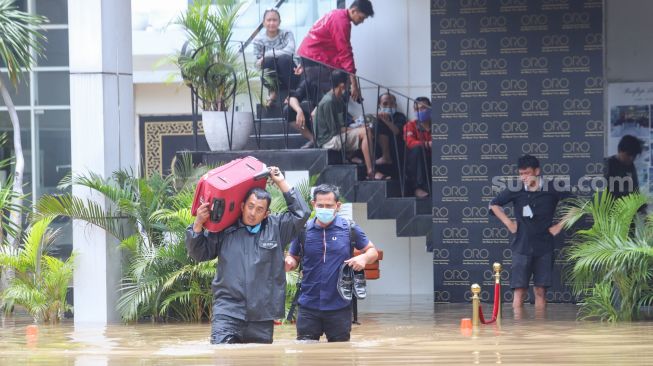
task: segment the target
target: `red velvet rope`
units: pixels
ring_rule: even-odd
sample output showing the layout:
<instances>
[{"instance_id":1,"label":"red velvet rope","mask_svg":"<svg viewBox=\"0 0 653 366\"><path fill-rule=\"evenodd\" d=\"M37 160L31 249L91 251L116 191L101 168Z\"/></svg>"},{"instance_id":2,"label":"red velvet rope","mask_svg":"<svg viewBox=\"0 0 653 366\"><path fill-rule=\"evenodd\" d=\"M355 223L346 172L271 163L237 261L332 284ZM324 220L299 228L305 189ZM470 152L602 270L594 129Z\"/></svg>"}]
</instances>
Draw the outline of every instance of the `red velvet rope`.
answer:
<instances>
[{"instance_id":1,"label":"red velvet rope","mask_svg":"<svg viewBox=\"0 0 653 366\"><path fill-rule=\"evenodd\" d=\"M498 314L499 308L499 302L501 294L501 288L499 283L495 283L495 285L493 311L492 319L488 321L485 320L483 315L482 308L483 307L479 306L479 318L481 323L484 324L491 324L495 322L496 322Z\"/></svg>"}]
</instances>

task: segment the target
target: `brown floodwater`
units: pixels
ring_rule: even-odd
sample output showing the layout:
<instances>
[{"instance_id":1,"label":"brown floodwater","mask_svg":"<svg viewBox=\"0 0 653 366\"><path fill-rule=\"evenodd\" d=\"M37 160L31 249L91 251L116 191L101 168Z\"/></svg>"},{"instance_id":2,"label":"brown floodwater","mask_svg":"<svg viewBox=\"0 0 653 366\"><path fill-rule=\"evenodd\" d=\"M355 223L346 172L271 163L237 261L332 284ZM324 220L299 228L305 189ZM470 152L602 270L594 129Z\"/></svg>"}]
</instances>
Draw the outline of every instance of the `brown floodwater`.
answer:
<instances>
[{"instance_id":1,"label":"brown floodwater","mask_svg":"<svg viewBox=\"0 0 653 366\"><path fill-rule=\"evenodd\" d=\"M168 365L191 364L218 365L349 365L496 364L527 365L548 364L581 365L653 365L653 322L638 322L618 325L574 320L578 306L567 304L550 304L544 314L536 314L531 304L526 306L520 320L515 320L511 309L506 305L501 325L482 326L476 335L463 334L460 328L460 318L471 317L471 304L433 305L427 297L384 297L370 297L360 303L360 325L354 325L351 342L330 344L323 341L318 343L299 343L294 340L295 332L293 324L275 327L275 342L270 345L210 345L208 341L209 324L158 324L112 325L105 327L76 327L69 321L57 326L39 325L38 337L26 336L26 328L31 322L26 318L6 318L0 324L0 364L41 365ZM491 312L490 304L484 304L486 315Z\"/></svg>"}]
</instances>

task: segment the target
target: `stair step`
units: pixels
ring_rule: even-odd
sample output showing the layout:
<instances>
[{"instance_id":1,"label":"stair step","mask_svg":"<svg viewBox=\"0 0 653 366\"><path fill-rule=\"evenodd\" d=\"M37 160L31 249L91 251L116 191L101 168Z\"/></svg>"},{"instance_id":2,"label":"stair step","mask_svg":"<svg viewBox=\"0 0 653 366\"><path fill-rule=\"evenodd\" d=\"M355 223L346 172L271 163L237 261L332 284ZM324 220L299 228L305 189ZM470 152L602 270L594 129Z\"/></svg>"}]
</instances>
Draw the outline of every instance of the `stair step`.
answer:
<instances>
[{"instance_id":1,"label":"stair step","mask_svg":"<svg viewBox=\"0 0 653 366\"><path fill-rule=\"evenodd\" d=\"M361 181L357 183L353 201L356 202L368 202L373 199L385 199L387 196L387 187L389 182L383 181Z\"/></svg>"},{"instance_id":2,"label":"stair step","mask_svg":"<svg viewBox=\"0 0 653 366\"><path fill-rule=\"evenodd\" d=\"M276 134L283 135L284 133L295 134L299 134L299 132L283 119L273 118L275 119L266 119L259 121L254 119L255 129L252 133L255 134L256 129L260 129L261 135L272 135Z\"/></svg>"},{"instance_id":3,"label":"stair step","mask_svg":"<svg viewBox=\"0 0 653 366\"><path fill-rule=\"evenodd\" d=\"M431 199L419 199L412 197L403 199L410 199L413 205L408 209L396 216L396 220L397 234L401 233L401 236L421 236L429 232L432 225L431 212ZM427 218L428 224L427 231L424 231L427 224L423 221Z\"/></svg>"},{"instance_id":4,"label":"stair step","mask_svg":"<svg viewBox=\"0 0 653 366\"><path fill-rule=\"evenodd\" d=\"M431 235L432 222L431 211L431 199L417 199L413 197L401 197L401 188L398 179L386 181L365 181L365 167L361 165L349 164L341 164L342 156L340 152L323 149L308 149L302 150L296 149L306 142L299 134L289 135L288 142L289 146L297 150L285 149L285 137L278 134L273 134L261 136L261 150L256 147L256 140L252 135L247 144L251 150L224 152L194 153L194 163L201 162L205 164L220 161L229 161L235 158L247 155L251 155L269 163L274 163L284 170L308 170L311 175L319 173L317 184L326 183L336 184L340 187L343 200L349 202L366 202L368 218L373 219L395 219L397 236L427 236L426 248L430 251L434 248ZM262 125L269 127L280 122L273 120L266 120Z\"/></svg>"},{"instance_id":5,"label":"stair step","mask_svg":"<svg viewBox=\"0 0 653 366\"><path fill-rule=\"evenodd\" d=\"M284 135L278 136L271 136L261 136L260 143L260 150L281 150L286 149L286 141ZM288 149L298 149L306 143L306 139L305 139L300 135L290 135L288 138ZM245 147L246 150L255 150L259 149L256 140L256 136L250 136L247 143Z\"/></svg>"},{"instance_id":6,"label":"stair step","mask_svg":"<svg viewBox=\"0 0 653 366\"><path fill-rule=\"evenodd\" d=\"M413 212L414 210L414 199L408 198L397 198L385 199L381 198L370 202L368 202L368 217L375 219L396 219L400 215L406 211Z\"/></svg>"},{"instance_id":7,"label":"stair step","mask_svg":"<svg viewBox=\"0 0 653 366\"><path fill-rule=\"evenodd\" d=\"M339 185L341 196L347 201L354 202L355 196L355 187L358 180L358 170L355 165L348 164L344 165L328 165L318 178L318 184L323 183L329 183Z\"/></svg>"},{"instance_id":8,"label":"stair step","mask_svg":"<svg viewBox=\"0 0 653 366\"><path fill-rule=\"evenodd\" d=\"M397 227L397 236L402 237L406 237L423 236L431 231L432 225L432 215L420 215L415 216L405 225L401 228Z\"/></svg>"}]
</instances>

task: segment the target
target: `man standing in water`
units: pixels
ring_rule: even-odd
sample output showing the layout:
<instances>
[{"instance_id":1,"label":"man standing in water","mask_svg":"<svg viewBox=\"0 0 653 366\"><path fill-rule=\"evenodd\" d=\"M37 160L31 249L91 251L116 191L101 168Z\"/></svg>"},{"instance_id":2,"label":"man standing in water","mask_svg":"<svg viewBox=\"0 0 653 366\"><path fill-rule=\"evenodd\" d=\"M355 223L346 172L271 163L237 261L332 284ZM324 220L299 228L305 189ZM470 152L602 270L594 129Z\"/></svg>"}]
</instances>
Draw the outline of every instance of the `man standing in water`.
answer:
<instances>
[{"instance_id":1,"label":"man standing in water","mask_svg":"<svg viewBox=\"0 0 653 366\"><path fill-rule=\"evenodd\" d=\"M247 193L241 206L242 214L238 222L218 233L210 233L203 230L203 224L210 218L210 203L204 203L198 209L194 224L186 230L186 246L189 254L195 261L205 261L218 258L216 274L212 283L213 297L213 312L211 336L211 343L273 343L273 320L283 318L284 314L285 295L284 246L292 240L303 227L310 214L310 210L301 195L287 183L278 168L270 166L270 176L272 180L283 193L289 212L270 216L269 206L272 198L267 191L255 187Z\"/></svg>"},{"instance_id":2,"label":"man standing in water","mask_svg":"<svg viewBox=\"0 0 653 366\"><path fill-rule=\"evenodd\" d=\"M365 265L377 261L378 251L359 226L337 214L340 206L338 187L326 184L322 184L314 189L312 204L317 216L306 224L306 233L292 243L285 261L286 271L294 270L301 260L303 274L298 301L299 307L297 322L297 340L319 340L323 333L329 342L340 342L349 341L352 321L352 295L362 299L366 296L364 272ZM353 246L364 253L352 258ZM353 278L347 272L350 268L354 270Z\"/></svg>"},{"instance_id":3,"label":"man standing in water","mask_svg":"<svg viewBox=\"0 0 653 366\"><path fill-rule=\"evenodd\" d=\"M551 286L554 258L553 254L554 246L554 237L560 233L563 227L562 221L553 225L554 216L558 202L567 196L567 192L560 192L551 181L547 182L540 175L540 164L536 157L529 155L524 155L518 159L518 168L520 183L517 187L508 187L498 194L490 203L490 208L495 215L515 237L511 245L512 253L512 260L510 285L513 290L513 305L516 315L520 314L527 292L531 276L533 277L536 310L543 311L546 306L546 289ZM502 206L512 202L514 209L516 222L511 220L505 213Z\"/></svg>"}]
</instances>

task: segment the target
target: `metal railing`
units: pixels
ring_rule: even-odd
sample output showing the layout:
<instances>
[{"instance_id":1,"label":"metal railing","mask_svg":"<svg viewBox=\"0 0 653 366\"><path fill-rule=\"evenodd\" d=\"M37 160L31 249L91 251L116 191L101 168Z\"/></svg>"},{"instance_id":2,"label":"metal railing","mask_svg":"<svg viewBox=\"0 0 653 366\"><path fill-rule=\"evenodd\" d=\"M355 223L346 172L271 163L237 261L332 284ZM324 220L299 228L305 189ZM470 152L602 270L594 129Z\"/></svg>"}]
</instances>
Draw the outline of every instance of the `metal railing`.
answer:
<instances>
[{"instance_id":1,"label":"metal railing","mask_svg":"<svg viewBox=\"0 0 653 366\"><path fill-rule=\"evenodd\" d=\"M393 162L382 174L391 176L396 174L400 185L402 196L405 194L407 182L406 172L408 152L406 143L405 124L412 105L416 105L416 100L404 94L371 80L339 69L347 75L346 90L350 90L351 79L355 79L361 94L361 99L357 101L360 108L360 115L354 116L362 120L368 143L368 153L370 165L365 167L374 174L377 172L377 157L380 125L384 122L379 118L380 97L384 94L390 94L395 98L397 110L401 104L399 100L405 100L405 112L403 124L395 120L395 116L391 116L391 121L399 131L396 133L391 130L390 146L383 147L382 158L389 153L386 149L391 148ZM257 109L254 127L254 135L257 148L261 148L263 113L263 95L265 87L276 85L276 101L281 110L285 107L289 112L288 97L296 83L304 83L306 94L310 109L317 107L322 97L332 89L332 73L336 69L318 61L302 57L291 56L293 60L298 60L301 71L295 84L291 80L295 70L286 70L280 73L276 50L272 50L272 69L263 69L266 59L264 48L260 74L260 95L261 107ZM229 150L232 150L232 144L234 128L234 116L237 93L235 85L238 81L236 73L233 69L221 80L216 80L214 75L210 72L212 68L230 65L221 65L218 61L210 63L204 73L205 84L234 84L234 89L227 95L231 100L231 123L225 127L228 132ZM215 103L201 98L196 87L190 83L194 145L197 150L197 138L200 103ZM351 124L349 117L348 103L344 103L342 114L343 125L336 126L344 131L344 136L340 133L340 151L342 162L346 162L352 152L347 150L347 135L350 131ZM238 51L242 56L242 65L247 84L247 95L252 113L255 113L251 81L245 49L245 42L230 41L238 46ZM431 195L430 172L426 147L420 150L421 163L429 195ZM289 149L290 122L289 113L282 113L277 117L282 121L284 148ZM306 119L312 122L312 130L316 148L319 148L317 138L321 126L317 118L311 118L310 111ZM376 98L375 112L370 114L366 113L364 96L370 96L370 90ZM182 53L188 54L194 59L204 48L216 46L209 44L194 50L182 50ZM283 84L278 79L279 75L287 75L288 79ZM370 127L367 118L371 114L374 122ZM349 101L349 92L347 92L345 100ZM285 89L281 90L279 85L285 85ZM402 118L401 112L397 118ZM225 118L226 125L229 119Z\"/></svg>"}]
</instances>

